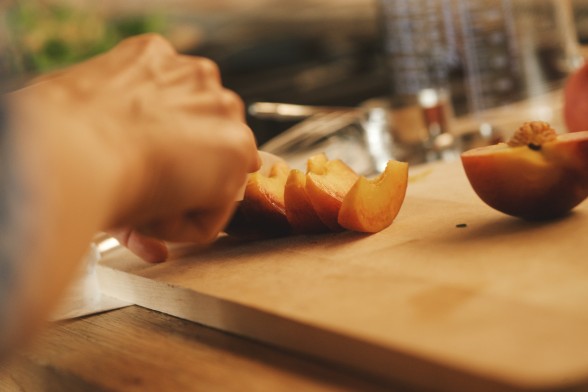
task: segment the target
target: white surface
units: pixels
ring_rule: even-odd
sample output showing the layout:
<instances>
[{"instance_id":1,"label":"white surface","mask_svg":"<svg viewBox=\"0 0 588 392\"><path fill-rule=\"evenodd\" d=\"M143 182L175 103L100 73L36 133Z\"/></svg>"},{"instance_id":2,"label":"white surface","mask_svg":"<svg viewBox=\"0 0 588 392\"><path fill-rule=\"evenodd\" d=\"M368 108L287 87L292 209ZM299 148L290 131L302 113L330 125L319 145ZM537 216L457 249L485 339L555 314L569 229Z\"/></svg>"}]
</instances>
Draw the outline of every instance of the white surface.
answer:
<instances>
[{"instance_id":1,"label":"white surface","mask_svg":"<svg viewBox=\"0 0 588 392\"><path fill-rule=\"evenodd\" d=\"M85 257L77 278L69 288L56 312L52 315L51 320L55 321L79 317L93 314L132 305L132 303L109 296L102 293L96 272L96 265L100 258L100 253L97 245L92 244L88 252Z\"/></svg>"}]
</instances>

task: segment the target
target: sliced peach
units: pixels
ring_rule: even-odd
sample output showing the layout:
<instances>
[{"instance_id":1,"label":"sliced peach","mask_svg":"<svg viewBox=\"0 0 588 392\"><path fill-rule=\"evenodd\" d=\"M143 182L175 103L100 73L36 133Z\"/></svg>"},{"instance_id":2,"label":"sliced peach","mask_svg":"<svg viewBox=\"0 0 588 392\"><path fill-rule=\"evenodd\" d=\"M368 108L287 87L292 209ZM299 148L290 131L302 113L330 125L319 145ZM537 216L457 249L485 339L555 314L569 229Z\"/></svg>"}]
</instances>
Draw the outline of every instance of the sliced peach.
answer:
<instances>
[{"instance_id":1,"label":"sliced peach","mask_svg":"<svg viewBox=\"0 0 588 392\"><path fill-rule=\"evenodd\" d=\"M244 196L226 230L230 234L244 236L276 236L288 234L291 230L286 214L284 198L284 190L290 169L284 162L276 162L271 168L267 176L260 172L253 173L249 177L245 189Z\"/></svg>"},{"instance_id":2,"label":"sliced peach","mask_svg":"<svg viewBox=\"0 0 588 392\"><path fill-rule=\"evenodd\" d=\"M355 231L371 233L379 232L390 225L397 215L403 203L408 183L408 164L403 162L389 161L384 172L376 178L371 180L361 176L351 188L343 200L338 217L338 223L346 229Z\"/></svg>"},{"instance_id":3,"label":"sliced peach","mask_svg":"<svg viewBox=\"0 0 588 392\"><path fill-rule=\"evenodd\" d=\"M342 202L349 190L357 180L358 175L341 160L328 160L325 154L321 154L309 159L308 164L308 170L306 182L306 191L312 206L320 219L330 230L337 231L341 231L342 229L338 222L338 217Z\"/></svg>"},{"instance_id":4,"label":"sliced peach","mask_svg":"<svg viewBox=\"0 0 588 392\"><path fill-rule=\"evenodd\" d=\"M385 171L378 178L371 180L360 177L350 168L340 160L329 160L324 153L311 157L308 161L308 171L306 175L298 170L290 170L284 162L273 163L268 174L267 169L268 165L250 176L246 185L243 198L227 230L228 234L251 237L284 235L292 232L299 233L312 233L347 229L365 232L377 232L391 224L401 207L407 187L407 164L394 161L390 161Z\"/></svg>"},{"instance_id":5,"label":"sliced peach","mask_svg":"<svg viewBox=\"0 0 588 392\"><path fill-rule=\"evenodd\" d=\"M320 153L309 158L307 162L307 173L316 173L321 174L326 171L326 166L329 160L325 153Z\"/></svg>"},{"instance_id":6,"label":"sliced peach","mask_svg":"<svg viewBox=\"0 0 588 392\"><path fill-rule=\"evenodd\" d=\"M524 124L515 134L509 142L475 149L463 153L461 157L466 174L474 190L482 200L490 206L504 213L530 220L550 219L562 216L588 197L588 132L558 135L553 130L545 132L549 124L534 122Z\"/></svg>"},{"instance_id":7,"label":"sliced peach","mask_svg":"<svg viewBox=\"0 0 588 392\"><path fill-rule=\"evenodd\" d=\"M284 196L286 215L289 223L294 233L316 233L328 231L328 227L322 222L312 206L311 202L306 191L306 175L301 171L294 169L289 174L285 187Z\"/></svg>"}]
</instances>

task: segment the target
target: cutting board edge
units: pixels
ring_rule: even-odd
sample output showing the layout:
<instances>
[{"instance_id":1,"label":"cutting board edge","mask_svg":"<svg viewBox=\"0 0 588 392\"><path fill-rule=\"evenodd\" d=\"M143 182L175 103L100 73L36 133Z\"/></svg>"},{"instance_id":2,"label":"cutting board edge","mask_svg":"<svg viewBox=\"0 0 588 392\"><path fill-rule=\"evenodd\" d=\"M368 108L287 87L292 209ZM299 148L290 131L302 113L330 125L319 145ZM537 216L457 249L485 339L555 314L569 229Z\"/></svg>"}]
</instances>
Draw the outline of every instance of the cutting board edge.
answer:
<instances>
[{"instance_id":1,"label":"cutting board edge","mask_svg":"<svg viewBox=\"0 0 588 392\"><path fill-rule=\"evenodd\" d=\"M99 264L97 270L102 290L107 294L140 306L204 325L209 327L291 351L353 370L389 383L405 383L431 389L452 391L458 388L480 391L546 391L588 388L588 379L549 380L523 379L514 380L494 375L485 375L434 361L410 352L403 352L396 348L380 346L373 342L358 339L348 335L275 314L268 311L170 284L155 281ZM192 307L181 306L188 302ZM124 284L133 281L133 284Z\"/></svg>"}]
</instances>

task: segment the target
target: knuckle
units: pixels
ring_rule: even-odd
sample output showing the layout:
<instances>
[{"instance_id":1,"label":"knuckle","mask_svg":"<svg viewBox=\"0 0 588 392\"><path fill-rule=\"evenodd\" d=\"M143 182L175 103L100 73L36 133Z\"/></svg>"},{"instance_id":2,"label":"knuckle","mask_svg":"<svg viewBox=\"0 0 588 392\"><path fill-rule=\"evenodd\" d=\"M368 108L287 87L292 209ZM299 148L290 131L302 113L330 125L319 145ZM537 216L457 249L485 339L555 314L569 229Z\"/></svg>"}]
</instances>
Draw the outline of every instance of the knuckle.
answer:
<instances>
[{"instance_id":1,"label":"knuckle","mask_svg":"<svg viewBox=\"0 0 588 392\"><path fill-rule=\"evenodd\" d=\"M234 153L239 153L245 156L247 152L250 147L251 141L250 130L243 124L237 124L232 126L230 131L226 132L227 137L228 145Z\"/></svg>"},{"instance_id":2,"label":"knuckle","mask_svg":"<svg viewBox=\"0 0 588 392\"><path fill-rule=\"evenodd\" d=\"M207 58L202 57L198 57L195 64L197 71L198 76L204 79L218 81L220 84L220 70L217 64L213 61Z\"/></svg>"},{"instance_id":3,"label":"knuckle","mask_svg":"<svg viewBox=\"0 0 588 392\"><path fill-rule=\"evenodd\" d=\"M240 97L234 92L230 90L226 89L222 89L218 94L218 103L221 113L228 115L232 117L236 115L238 119L243 119L244 111L244 104Z\"/></svg>"},{"instance_id":4,"label":"knuckle","mask_svg":"<svg viewBox=\"0 0 588 392\"><path fill-rule=\"evenodd\" d=\"M157 56L174 54L175 51L171 44L165 38L158 34L152 33L148 33L128 38L122 41L118 46L124 48L132 47L140 54L144 56L159 55Z\"/></svg>"},{"instance_id":5,"label":"knuckle","mask_svg":"<svg viewBox=\"0 0 588 392\"><path fill-rule=\"evenodd\" d=\"M231 161L235 167L241 168L243 173L239 172L242 174L247 172L252 163L256 161L257 157L257 150L251 130L244 123L238 123L237 125L233 125L230 130L222 133L225 135L225 150L226 156L231 156Z\"/></svg>"},{"instance_id":6,"label":"knuckle","mask_svg":"<svg viewBox=\"0 0 588 392\"><path fill-rule=\"evenodd\" d=\"M145 40L143 50L144 48L145 53L154 54L172 54L176 53L171 43L161 36L157 34L145 34Z\"/></svg>"}]
</instances>

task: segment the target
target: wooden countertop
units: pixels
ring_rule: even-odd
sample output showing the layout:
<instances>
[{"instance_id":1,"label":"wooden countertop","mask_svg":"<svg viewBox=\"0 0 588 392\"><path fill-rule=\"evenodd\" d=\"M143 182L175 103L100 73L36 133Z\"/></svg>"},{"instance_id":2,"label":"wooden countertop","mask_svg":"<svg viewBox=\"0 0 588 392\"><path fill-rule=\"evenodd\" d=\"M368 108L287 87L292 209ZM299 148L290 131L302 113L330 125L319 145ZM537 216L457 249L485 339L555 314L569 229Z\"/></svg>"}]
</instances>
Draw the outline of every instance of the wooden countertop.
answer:
<instances>
[{"instance_id":1,"label":"wooden countertop","mask_svg":"<svg viewBox=\"0 0 588 392\"><path fill-rule=\"evenodd\" d=\"M268 391L346 391L350 390L373 391L408 391L403 388L383 384L360 374L277 349L157 312L134 306L56 324L51 327L25 352L21 352L13 363L0 368L0 391L7 391L213 391L241 391L245 390Z\"/></svg>"},{"instance_id":2,"label":"wooden countertop","mask_svg":"<svg viewBox=\"0 0 588 392\"><path fill-rule=\"evenodd\" d=\"M546 223L526 223L504 216L482 204L468 187L458 164L440 164L427 167L411 184L403 210L391 228L372 236L356 236L346 233L254 243L220 242L204 252L185 252L164 265L147 265L121 248L106 255L99 268L104 290L110 295L185 318L192 322L136 306L57 324L41 335L29 350L18 353L15 362L0 369L0 391L125 391L248 390L273 391L408 390L396 381L448 390L561 390L586 388L588 335L586 243L588 204L582 203L568 218ZM456 229L457 223L467 223L467 229ZM198 323L228 331L221 332Z\"/></svg>"}]
</instances>

